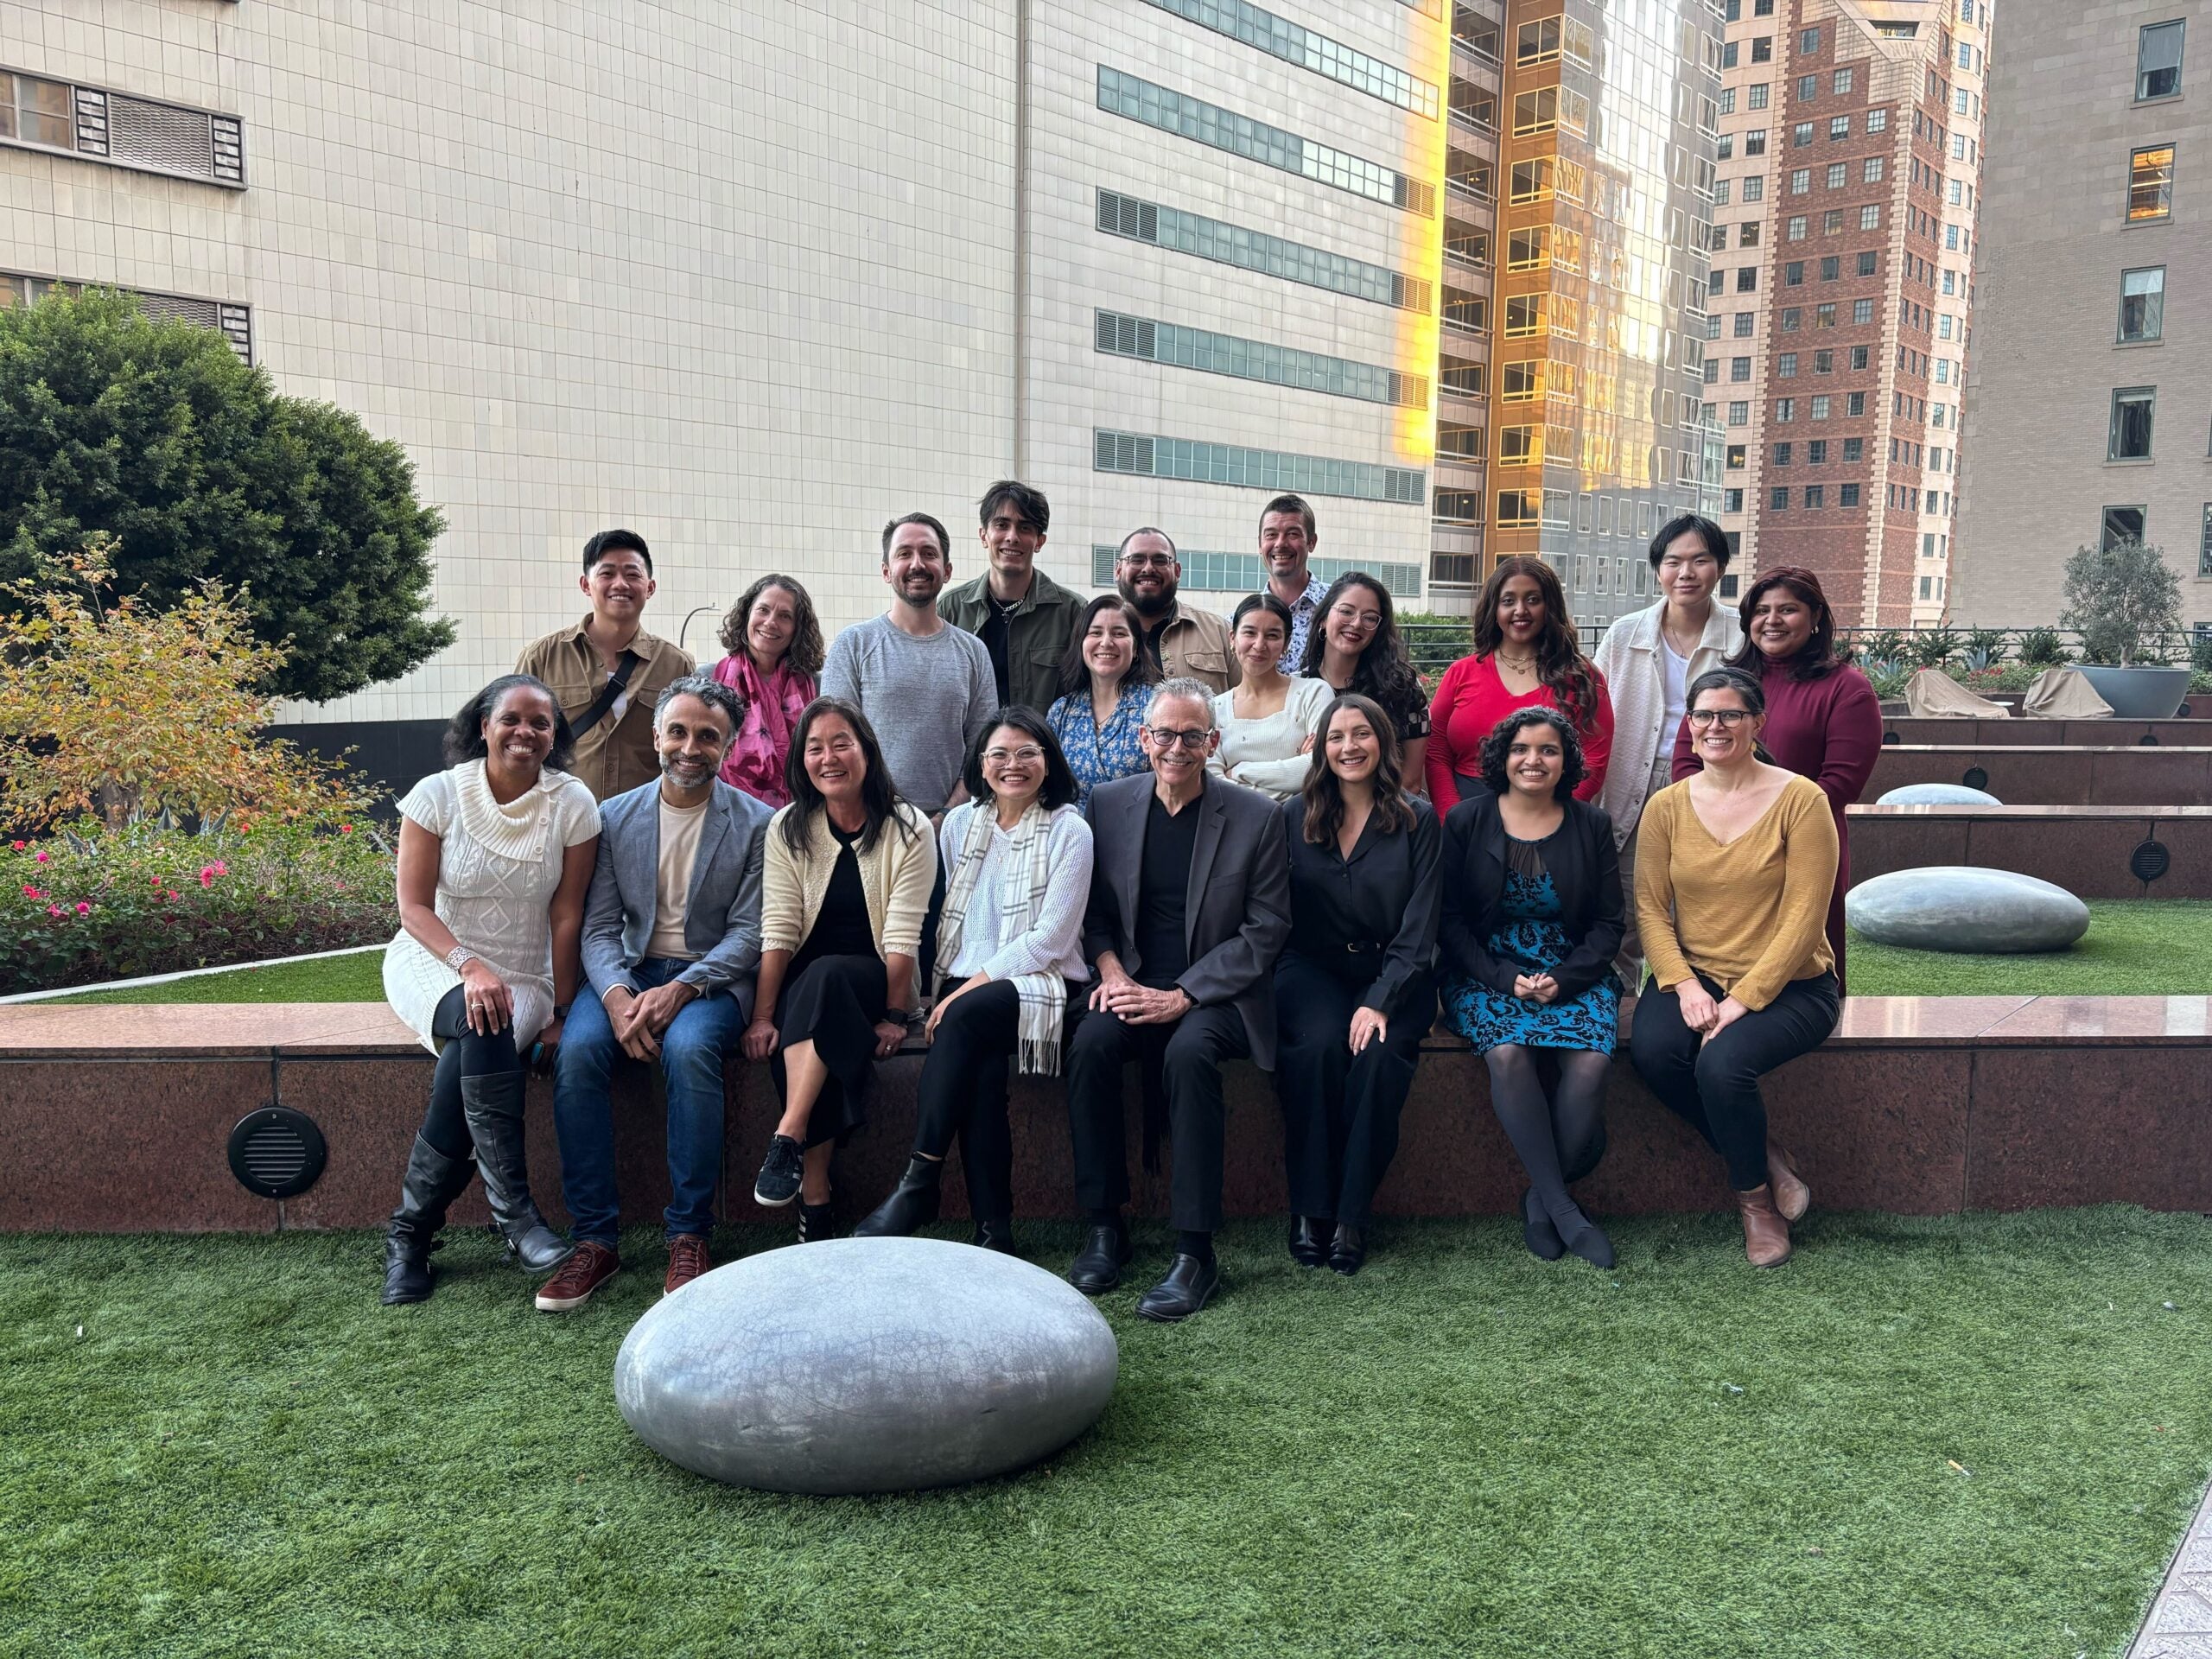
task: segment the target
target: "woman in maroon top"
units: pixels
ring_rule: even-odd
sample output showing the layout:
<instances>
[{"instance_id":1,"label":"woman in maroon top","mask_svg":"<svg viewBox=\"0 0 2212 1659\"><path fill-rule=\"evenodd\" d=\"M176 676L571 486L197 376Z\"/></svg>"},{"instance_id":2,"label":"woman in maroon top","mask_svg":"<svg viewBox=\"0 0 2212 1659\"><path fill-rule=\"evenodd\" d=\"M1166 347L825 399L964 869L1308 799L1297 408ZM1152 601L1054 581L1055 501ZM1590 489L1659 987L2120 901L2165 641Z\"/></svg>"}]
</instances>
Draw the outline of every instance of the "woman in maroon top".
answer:
<instances>
[{"instance_id":1,"label":"woman in maroon top","mask_svg":"<svg viewBox=\"0 0 2212 1659\"><path fill-rule=\"evenodd\" d=\"M1481 776L1480 747L1500 721L1526 707L1548 705L1567 717L1579 739L1586 774L1573 791L1574 799L1595 800L1606 772L1614 718L1605 680L1580 648L1558 576L1542 559L1513 555L1502 559L1474 602L1473 652L1448 667L1439 683L1430 709L1430 736L1424 760L1430 800L1440 817L1468 795L1490 792Z\"/></svg>"},{"instance_id":2,"label":"woman in maroon top","mask_svg":"<svg viewBox=\"0 0 2212 1659\"><path fill-rule=\"evenodd\" d=\"M1776 566L1758 576L1738 606L1746 641L1726 665L1748 671L1759 679L1767 707L1761 741L1775 763L1818 783L1828 798L1839 842L1838 869L1825 931L1834 954L1840 989L1845 985L1844 897L1851 884L1846 810L1861 798L1880 753L1883 726L1878 697L1863 673L1843 660L1835 648L1834 616L1817 576L1802 567ZM1700 769L1686 725L1676 737L1671 773L1676 782Z\"/></svg>"}]
</instances>

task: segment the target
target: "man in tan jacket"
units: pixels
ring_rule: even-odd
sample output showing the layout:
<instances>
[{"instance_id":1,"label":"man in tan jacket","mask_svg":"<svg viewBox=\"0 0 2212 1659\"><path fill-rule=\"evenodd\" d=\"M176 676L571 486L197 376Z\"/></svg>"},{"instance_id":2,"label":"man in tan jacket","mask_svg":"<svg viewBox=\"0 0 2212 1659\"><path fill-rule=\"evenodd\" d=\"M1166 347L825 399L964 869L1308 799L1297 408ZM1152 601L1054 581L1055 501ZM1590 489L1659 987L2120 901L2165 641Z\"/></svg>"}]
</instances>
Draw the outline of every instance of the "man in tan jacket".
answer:
<instances>
[{"instance_id":1,"label":"man in tan jacket","mask_svg":"<svg viewBox=\"0 0 2212 1659\"><path fill-rule=\"evenodd\" d=\"M1229 628L1217 616L1180 606L1176 597L1181 569L1175 545L1164 531L1149 525L1130 532L1121 543L1115 567L1118 592L1137 610L1145 625L1142 646L1166 678L1193 678L1209 685L1217 695L1233 687L1241 677L1230 648Z\"/></svg>"}]
</instances>

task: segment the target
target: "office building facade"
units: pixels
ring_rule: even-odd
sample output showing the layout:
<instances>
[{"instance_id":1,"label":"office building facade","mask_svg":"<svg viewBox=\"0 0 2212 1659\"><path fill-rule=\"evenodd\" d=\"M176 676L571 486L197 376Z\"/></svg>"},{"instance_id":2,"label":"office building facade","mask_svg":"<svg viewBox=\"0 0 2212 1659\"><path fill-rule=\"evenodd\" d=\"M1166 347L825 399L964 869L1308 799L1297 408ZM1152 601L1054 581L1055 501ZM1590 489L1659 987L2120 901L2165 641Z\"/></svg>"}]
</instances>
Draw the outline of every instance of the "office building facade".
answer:
<instances>
[{"instance_id":1,"label":"office building facade","mask_svg":"<svg viewBox=\"0 0 2212 1659\"><path fill-rule=\"evenodd\" d=\"M1983 212L1977 387L1967 424L1953 607L1957 620L1982 626L2053 625L2063 609L2063 565L2077 547L2133 539L2158 546L2180 576L2185 621L2212 626L2212 210L2202 169L2212 155L2212 77L2204 60L2201 6L2006 1L1990 94L1993 157Z\"/></svg>"},{"instance_id":2,"label":"office building facade","mask_svg":"<svg viewBox=\"0 0 2212 1659\"><path fill-rule=\"evenodd\" d=\"M1902 626L1939 621L1945 611L1971 328L1990 0L1729 0L1707 375L1723 427L1723 525L1738 546L1736 589L1762 566L1789 563L1815 571L1846 626Z\"/></svg>"}]
</instances>

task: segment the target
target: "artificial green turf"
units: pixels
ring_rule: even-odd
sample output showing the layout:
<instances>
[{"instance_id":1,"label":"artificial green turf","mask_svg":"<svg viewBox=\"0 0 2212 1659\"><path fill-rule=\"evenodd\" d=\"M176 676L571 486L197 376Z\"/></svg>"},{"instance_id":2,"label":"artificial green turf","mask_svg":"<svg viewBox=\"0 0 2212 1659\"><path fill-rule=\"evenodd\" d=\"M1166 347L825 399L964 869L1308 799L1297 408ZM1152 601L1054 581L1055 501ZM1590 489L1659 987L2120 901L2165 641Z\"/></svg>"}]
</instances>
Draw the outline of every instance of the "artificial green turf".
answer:
<instances>
[{"instance_id":1,"label":"artificial green turf","mask_svg":"<svg viewBox=\"0 0 2212 1659\"><path fill-rule=\"evenodd\" d=\"M96 991L49 1000L51 1004L133 1004L384 1001L381 950L366 951L270 966L246 967L125 989Z\"/></svg>"},{"instance_id":2,"label":"artificial green turf","mask_svg":"<svg viewBox=\"0 0 2212 1659\"><path fill-rule=\"evenodd\" d=\"M1367 1271L1351 1281L1293 1266L1271 1222L1225 1232L1226 1292L1193 1323L1159 1328L1131 1318L1134 1287L1102 1302L1122 1344L1119 1389L1100 1425L1042 1468L961 1491L828 1501L727 1490L666 1464L626 1433L610 1395L617 1344L658 1291L658 1241L632 1234L626 1273L579 1315L540 1316L481 1231L450 1241L434 1300L404 1311L376 1306L377 1248L365 1235L0 1239L0 1652L33 1655L1398 1655L2063 1659L2120 1653L2187 1520L2212 1452L2212 1400L2205 1387L2212 1230L2202 1218L2118 1209L1935 1220L1815 1215L1785 1270L1749 1270L1733 1220L1706 1216L1618 1223L1617 1271L1536 1262L1503 1222L1385 1225ZM1033 1256L1063 1267L1072 1229L1028 1228ZM721 1237L723 1251L782 1243L782 1230ZM1133 1271L1140 1283L1165 1260L1153 1230Z\"/></svg>"},{"instance_id":3,"label":"artificial green turf","mask_svg":"<svg viewBox=\"0 0 2212 1659\"><path fill-rule=\"evenodd\" d=\"M1868 942L1854 931L1849 937L1848 976L1852 993L1867 995L2212 995L2212 900L2088 900L2091 919L2088 933L2068 951L2018 955L1967 955L1907 950Z\"/></svg>"}]
</instances>

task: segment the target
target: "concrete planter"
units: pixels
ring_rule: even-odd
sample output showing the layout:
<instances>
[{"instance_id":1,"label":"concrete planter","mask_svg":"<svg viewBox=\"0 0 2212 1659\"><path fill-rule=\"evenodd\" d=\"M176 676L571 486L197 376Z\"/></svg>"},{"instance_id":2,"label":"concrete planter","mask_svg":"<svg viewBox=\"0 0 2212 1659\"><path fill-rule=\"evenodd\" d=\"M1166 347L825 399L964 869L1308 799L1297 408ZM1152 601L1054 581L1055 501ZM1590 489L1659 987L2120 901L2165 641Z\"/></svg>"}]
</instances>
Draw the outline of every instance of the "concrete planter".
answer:
<instances>
[{"instance_id":1,"label":"concrete planter","mask_svg":"<svg viewBox=\"0 0 2212 1659\"><path fill-rule=\"evenodd\" d=\"M2077 671L2112 708L2115 717L2126 719L2164 719L2175 717L2186 702L2191 671L2187 667L2158 665L2123 667L2082 664Z\"/></svg>"}]
</instances>

